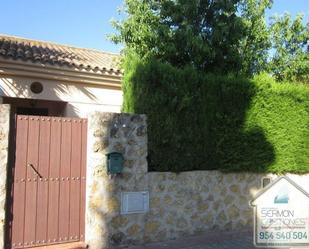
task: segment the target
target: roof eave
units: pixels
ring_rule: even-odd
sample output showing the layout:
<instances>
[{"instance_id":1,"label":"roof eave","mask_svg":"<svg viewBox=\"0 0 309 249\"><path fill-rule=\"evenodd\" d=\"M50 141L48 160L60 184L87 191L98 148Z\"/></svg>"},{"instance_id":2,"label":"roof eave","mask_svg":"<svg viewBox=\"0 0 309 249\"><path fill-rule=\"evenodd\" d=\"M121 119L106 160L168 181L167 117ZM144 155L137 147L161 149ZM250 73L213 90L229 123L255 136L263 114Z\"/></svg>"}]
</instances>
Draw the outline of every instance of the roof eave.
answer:
<instances>
[{"instance_id":1,"label":"roof eave","mask_svg":"<svg viewBox=\"0 0 309 249\"><path fill-rule=\"evenodd\" d=\"M90 70L81 70L77 68L71 68L63 66L55 66L38 63L33 63L25 61L9 59L0 57L0 75L29 77L45 79L67 81L77 83L84 83L100 85L121 89L121 85L122 73L113 71L97 72Z\"/></svg>"}]
</instances>

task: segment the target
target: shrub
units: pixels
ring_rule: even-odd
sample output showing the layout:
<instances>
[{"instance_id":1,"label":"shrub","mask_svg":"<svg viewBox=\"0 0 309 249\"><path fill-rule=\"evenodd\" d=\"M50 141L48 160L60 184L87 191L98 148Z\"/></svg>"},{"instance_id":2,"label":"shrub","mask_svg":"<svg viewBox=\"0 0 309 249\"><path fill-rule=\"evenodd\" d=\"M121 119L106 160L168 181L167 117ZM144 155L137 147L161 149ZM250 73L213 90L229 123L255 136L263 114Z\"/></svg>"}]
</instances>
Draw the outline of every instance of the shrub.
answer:
<instances>
[{"instance_id":1,"label":"shrub","mask_svg":"<svg viewBox=\"0 0 309 249\"><path fill-rule=\"evenodd\" d=\"M267 75L261 75L253 79L239 78L231 76L219 76L199 73L192 67L177 69L167 64L161 63L154 59L140 60L132 55L127 57L124 64L125 74L123 85L124 96L123 111L133 113L144 113L148 115L149 167L150 171L171 171L206 170L217 169L225 171L248 171L282 173L287 172L302 173L309 172L309 90L308 86L285 83L277 83Z\"/></svg>"}]
</instances>

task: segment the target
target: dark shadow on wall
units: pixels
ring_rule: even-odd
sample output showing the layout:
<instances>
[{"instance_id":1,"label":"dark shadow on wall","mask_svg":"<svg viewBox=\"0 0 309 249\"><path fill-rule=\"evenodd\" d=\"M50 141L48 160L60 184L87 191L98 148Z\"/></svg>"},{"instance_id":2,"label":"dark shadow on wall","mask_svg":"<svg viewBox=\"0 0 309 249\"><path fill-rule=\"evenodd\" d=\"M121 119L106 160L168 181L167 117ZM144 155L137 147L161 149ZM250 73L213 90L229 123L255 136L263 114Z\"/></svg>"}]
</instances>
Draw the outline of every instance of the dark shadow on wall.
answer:
<instances>
[{"instance_id":1,"label":"dark shadow on wall","mask_svg":"<svg viewBox=\"0 0 309 249\"><path fill-rule=\"evenodd\" d=\"M275 154L273 146L267 139L262 128L255 124L247 123L247 113L257 92L257 90L250 80L242 78L236 78L199 73L191 67L176 69L169 65L160 63L155 60L148 60L130 65L131 76L125 78L124 87L124 99L123 112L144 113L148 116L149 158L149 171L170 171L211 170L217 169L225 171L248 171L265 172L275 159Z\"/></svg>"},{"instance_id":2,"label":"dark shadow on wall","mask_svg":"<svg viewBox=\"0 0 309 249\"><path fill-rule=\"evenodd\" d=\"M66 116L65 110L59 112L59 110L53 110L52 106L55 104L61 103L65 104L68 103L62 99L64 95L72 97L72 90L69 85L65 84L56 84L50 89L45 89L46 87L44 83L42 83L43 87L43 92L41 92L45 95L30 93L30 87L31 80L29 84L25 84L24 79L7 79L3 78L2 81L3 85L0 85L0 93L8 100L4 103L13 104L13 108L16 103L19 102L19 107L34 108L40 108L42 107L51 109L51 114L48 116ZM74 87L73 91L78 91L80 95L81 95L95 102L99 100L94 94L85 87L81 87L77 88L73 86ZM69 112L71 117L79 117L79 111L71 105ZM76 99L75 101L80 101L80 99ZM49 91L46 94L44 91ZM19 98L15 98L16 95Z\"/></svg>"}]
</instances>

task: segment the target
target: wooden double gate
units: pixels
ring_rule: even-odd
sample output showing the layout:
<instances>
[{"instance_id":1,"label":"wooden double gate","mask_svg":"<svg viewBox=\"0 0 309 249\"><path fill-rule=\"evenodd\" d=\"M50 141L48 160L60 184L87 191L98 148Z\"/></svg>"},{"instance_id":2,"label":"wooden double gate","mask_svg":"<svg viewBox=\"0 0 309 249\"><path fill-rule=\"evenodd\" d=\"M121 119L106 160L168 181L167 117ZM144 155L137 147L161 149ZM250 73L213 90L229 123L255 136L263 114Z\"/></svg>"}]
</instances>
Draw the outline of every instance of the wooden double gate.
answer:
<instances>
[{"instance_id":1,"label":"wooden double gate","mask_svg":"<svg viewBox=\"0 0 309 249\"><path fill-rule=\"evenodd\" d=\"M85 232L85 200L86 164L87 120L82 119L17 115L16 118L16 146L13 189L12 216L10 234L11 248L23 248L73 242L76 241L83 241Z\"/></svg>"}]
</instances>

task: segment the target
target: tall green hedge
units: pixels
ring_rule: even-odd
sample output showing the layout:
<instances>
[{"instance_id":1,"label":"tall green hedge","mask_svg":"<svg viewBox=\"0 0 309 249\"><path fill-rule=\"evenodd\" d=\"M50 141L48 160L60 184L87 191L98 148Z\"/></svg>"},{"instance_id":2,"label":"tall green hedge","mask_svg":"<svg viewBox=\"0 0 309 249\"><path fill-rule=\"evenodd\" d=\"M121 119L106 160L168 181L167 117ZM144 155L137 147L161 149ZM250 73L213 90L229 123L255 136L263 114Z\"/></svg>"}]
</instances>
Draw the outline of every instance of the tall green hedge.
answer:
<instances>
[{"instance_id":1,"label":"tall green hedge","mask_svg":"<svg viewBox=\"0 0 309 249\"><path fill-rule=\"evenodd\" d=\"M148 117L149 167L151 171L178 171L218 169L225 171L239 171L272 172L276 173L293 172L302 173L309 172L309 86L286 83L277 83L268 76L260 76L250 80L249 79L198 73L192 68L177 69L154 60L139 60L131 55L124 64L126 71L123 84L124 97L123 112L145 113Z\"/></svg>"}]
</instances>

